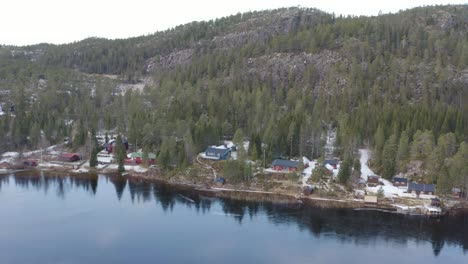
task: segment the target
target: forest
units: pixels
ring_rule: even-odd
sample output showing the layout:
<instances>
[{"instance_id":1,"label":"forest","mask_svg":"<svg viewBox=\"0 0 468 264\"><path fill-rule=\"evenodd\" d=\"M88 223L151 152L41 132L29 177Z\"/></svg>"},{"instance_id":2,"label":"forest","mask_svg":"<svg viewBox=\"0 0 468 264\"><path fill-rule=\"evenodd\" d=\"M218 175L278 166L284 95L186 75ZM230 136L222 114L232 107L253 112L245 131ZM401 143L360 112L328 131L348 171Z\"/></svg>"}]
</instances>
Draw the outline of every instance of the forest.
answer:
<instances>
[{"instance_id":1,"label":"forest","mask_svg":"<svg viewBox=\"0 0 468 264\"><path fill-rule=\"evenodd\" d=\"M368 147L374 151L373 168L385 178L390 178L399 173L410 173L428 183L437 183L441 192L449 192L451 188L462 185L468 173L468 103L468 5L452 6L428 6L370 17L337 16L314 9L297 7L245 13L208 21L191 23L141 37L113 40L94 38L63 45L41 44L21 47L0 45L0 139L0 151L35 149L70 139L71 147L76 149L90 142L97 131L118 131L149 152L157 150L159 166L166 169L189 166L198 152L225 139L250 140L251 146L245 157L253 160L301 157L318 158L324 156L323 146L330 127L337 133L335 156L345 160L356 160L359 148Z\"/></svg>"}]
</instances>

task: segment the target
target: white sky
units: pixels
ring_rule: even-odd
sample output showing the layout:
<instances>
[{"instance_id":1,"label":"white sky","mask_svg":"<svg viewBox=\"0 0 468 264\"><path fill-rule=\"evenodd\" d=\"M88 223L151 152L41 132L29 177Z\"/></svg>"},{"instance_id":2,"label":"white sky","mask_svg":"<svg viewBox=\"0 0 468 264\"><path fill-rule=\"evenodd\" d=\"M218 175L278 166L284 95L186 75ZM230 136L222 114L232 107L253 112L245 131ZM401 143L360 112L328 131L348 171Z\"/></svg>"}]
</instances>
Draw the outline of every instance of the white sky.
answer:
<instances>
[{"instance_id":1,"label":"white sky","mask_svg":"<svg viewBox=\"0 0 468 264\"><path fill-rule=\"evenodd\" d=\"M370 0L366 1L358 0L233 0L226 1L222 0L81 0L2 0L0 4L0 44L15 45L26 45L44 42L58 44L76 41L89 37L124 38L149 34L193 21L208 20L242 12L294 6L314 7L330 13L349 15L377 15L380 10L385 13L393 12L417 6L443 4L467 4L468 0L461 1L409 0Z\"/></svg>"}]
</instances>

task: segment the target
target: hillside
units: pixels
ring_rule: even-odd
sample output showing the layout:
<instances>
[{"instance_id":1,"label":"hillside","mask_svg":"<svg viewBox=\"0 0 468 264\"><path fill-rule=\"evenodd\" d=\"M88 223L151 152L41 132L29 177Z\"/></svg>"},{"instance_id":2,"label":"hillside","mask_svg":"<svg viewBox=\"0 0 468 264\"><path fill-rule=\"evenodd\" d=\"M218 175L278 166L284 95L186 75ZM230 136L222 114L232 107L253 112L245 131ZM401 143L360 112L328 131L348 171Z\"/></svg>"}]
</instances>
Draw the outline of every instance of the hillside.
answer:
<instances>
[{"instance_id":1,"label":"hillside","mask_svg":"<svg viewBox=\"0 0 468 264\"><path fill-rule=\"evenodd\" d=\"M232 138L235 133L255 142L249 154L253 160L262 157L261 143L267 144L266 156L269 160L279 156L321 156L329 123L337 130L336 156L351 160L361 145L370 145L375 151L374 167L387 177L413 169L416 161L423 162L418 172L428 181L438 181L441 174L449 176L454 157L464 156L468 122L468 5L424 7L373 17L337 17L315 9L289 8L240 14L215 20L191 23L146 36L115 40L93 38L65 45L42 44L24 47L0 46L0 104L3 110L0 120L0 150L35 148L40 144L54 144L69 136L76 148L90 141L88 132L106 129L116 129L125 133L131 142L137 141L147 149L158 149L164 158L163 166L189 164L194 153L225 138ZM12 105L16 111L7 115Z\"/></svg>"}]
</instances>

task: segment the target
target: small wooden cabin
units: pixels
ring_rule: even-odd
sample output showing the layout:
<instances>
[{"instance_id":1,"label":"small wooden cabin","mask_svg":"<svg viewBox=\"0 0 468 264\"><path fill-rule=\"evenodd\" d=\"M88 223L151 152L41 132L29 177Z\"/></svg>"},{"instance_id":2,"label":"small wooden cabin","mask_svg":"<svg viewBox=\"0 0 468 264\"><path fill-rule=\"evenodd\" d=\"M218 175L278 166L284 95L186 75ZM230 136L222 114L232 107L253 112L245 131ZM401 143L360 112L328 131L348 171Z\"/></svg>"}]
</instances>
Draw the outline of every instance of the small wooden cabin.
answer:
<instances>
[{"instance_id":1,"label":"small wooden cabin","mask_svg":"<svg viewBox=\"0 0 468 264\"><path fill-rule=\"evenodd\" d=\"M438 198L431 198L431 204L429 205L436 207L441 207L441 200Z\"/></svg>"},{"instance_id":2,"label":"small wooden cabin","mask_svg":"<svg viewBox=\"0 0 468 264\"><path fill-rule=\"evenodd\" d=\"M367 184L370 186L376 186L380 184L379 180L380 178L379 176L375 175L371 175L367 177Z\"/></svg>"},{"instance_id":3,"label":"small wooden cabin","mask_svg":"<svg viewBox=\"0 0 468 264\"><path fill-rule=\"evenodd\" d=\"M75 162L80 160L80 156L78 154L74 153L64 153L60 155L60 160L66 162Z\"/></svg>"},{"instance_id":4,"label":"small wooden cabin","mask_svg":"<svg viewBox=\"0 0 468 264\"><path fill-rule=\"evenodd\" d=\"M408 185L408 180L407 178L399 177L395 177L394 176L393 181L394 186L401 187L407 187Z\"/></svg>"}]
</instances>

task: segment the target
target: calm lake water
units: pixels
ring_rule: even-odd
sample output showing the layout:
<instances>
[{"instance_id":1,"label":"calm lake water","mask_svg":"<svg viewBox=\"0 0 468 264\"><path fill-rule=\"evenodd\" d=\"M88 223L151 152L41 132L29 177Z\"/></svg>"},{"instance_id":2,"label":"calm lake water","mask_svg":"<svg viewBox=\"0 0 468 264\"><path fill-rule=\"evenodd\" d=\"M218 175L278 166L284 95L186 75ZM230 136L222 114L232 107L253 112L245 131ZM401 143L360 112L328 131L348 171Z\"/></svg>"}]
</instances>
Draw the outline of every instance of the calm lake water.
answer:
<instances>
[{"instance_id":1,"label":"calm lake water","mask_svg":"<svg viewBox=\"0 0 468 264\"><path fill-rule=\"evenodd\" d=\"M425 263L468 263L468 216L448 218L439 221L377 212L315 208L306 206L299 207L282 204L244 202L222 199L203 197L192 191L178 190L162 185L115 177L104 176L75 178L38 175L0 175L0 263L237 263Z\"/></svg>"}]
</instances>

